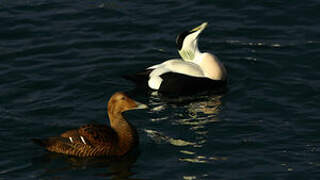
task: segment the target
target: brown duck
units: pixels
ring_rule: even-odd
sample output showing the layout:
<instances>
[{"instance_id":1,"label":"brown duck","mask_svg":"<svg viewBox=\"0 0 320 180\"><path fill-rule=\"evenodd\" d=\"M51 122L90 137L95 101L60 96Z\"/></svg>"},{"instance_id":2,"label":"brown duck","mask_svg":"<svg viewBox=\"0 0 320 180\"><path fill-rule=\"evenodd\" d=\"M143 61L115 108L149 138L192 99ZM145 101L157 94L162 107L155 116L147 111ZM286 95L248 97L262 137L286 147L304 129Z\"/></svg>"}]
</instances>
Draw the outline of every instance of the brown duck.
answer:
<instances>
[{"instance_id":1,"label":"brown duck","mask_svg":"<svg viewBox=\"0 0 320 180\"><path fill-rule=\"evenodd\" d=\"M121 156L127 153L137 145L139 140L136 129L123 117L122 112L135 109L145 109L147 106L131 99L125 94L121 92L116 92L110 99L108 103L108 114L110 122L110 126L104 125L85 125L77 129L67 131L56 137L50 137L46 139L33 139L34 142L44 147L49 151L69 155L81 157L106 156Z\"/></svg>"}]
</instances>

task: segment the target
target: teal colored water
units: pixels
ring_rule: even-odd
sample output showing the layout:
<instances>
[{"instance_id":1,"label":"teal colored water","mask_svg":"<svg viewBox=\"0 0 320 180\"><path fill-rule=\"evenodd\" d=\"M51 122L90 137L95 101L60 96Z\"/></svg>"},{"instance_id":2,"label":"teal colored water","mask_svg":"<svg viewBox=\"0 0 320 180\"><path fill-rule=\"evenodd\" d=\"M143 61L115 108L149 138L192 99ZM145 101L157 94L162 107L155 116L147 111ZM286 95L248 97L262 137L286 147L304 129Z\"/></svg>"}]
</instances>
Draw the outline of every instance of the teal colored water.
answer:
<instances>
[{"instance_id":1,"label":"teal colored water","mask_svg":"<svg viewBox=\"0 0 320 180\"><path fill-rule=\"evenodd\" d=\"M1 0L0 6L0 179L182 179L320 179L320 110L320 74L319 70L320 64L320 0L296 1L251 1L247 0L235 1L209 0L185 1L180 0L146 1L105 1L101 0L87 1L43 0L15 1ZM178 56L175 43L176 34L190 29L208 20L209 26L200 36L199 44L200 50L212 52L221 59L229 73L228 92L221 95L194 95L191 100L166 99L154 94L133 91L135 85L121 77L121 76ZM89 123L106 123L107 101L115 91L128 91L134 99L149 105L151 109L128 112L125 114L128 120L137 127L140 137L139 151L120 160L112 161L101 159L80 159L49 153L31 142L30 139L57 135L67 130Z\"/></svg>"}]
</instances>

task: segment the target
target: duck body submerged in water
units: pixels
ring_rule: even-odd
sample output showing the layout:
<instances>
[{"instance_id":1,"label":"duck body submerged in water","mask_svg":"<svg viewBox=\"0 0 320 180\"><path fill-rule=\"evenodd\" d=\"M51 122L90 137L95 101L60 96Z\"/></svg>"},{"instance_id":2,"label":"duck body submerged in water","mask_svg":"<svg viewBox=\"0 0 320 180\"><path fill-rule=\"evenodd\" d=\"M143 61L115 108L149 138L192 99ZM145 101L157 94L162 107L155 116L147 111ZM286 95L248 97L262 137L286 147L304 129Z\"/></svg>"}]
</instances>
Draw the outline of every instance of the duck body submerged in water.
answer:
<instances>
[{"instance_id":1,"label":"duck body submerged in water","mask_svg":"<svg viewBox=\"0 0 320 180\"><path fill-rule=\"evenodd\" d=\"M215 55L207 52L201 53L198 48L198 38L200 33L208 26L206 22L191 30L183 32L178 35L176 41L178 51L182 59L172 59L164 62L147 68L142 72L124 76L125 78L134 82L139 86L142 86L165 93L186 94L198 92L206 90L212 90L225 88L227 83L227 72L224 66Z\"/></svg>"},{"instance_id":2,"label":"duck body submerged in water","mask_svg":"<svg viewBox=\"0 0 320 180\"><path fill-rule=\"evenodd\" d=\"M104 125L85 125L77 129L67 131L56 137L50 137L46 139L32 139L35 143L46 148L48 151L81 157L108 156L122 156L138 145L139 141L138 135L136 129L123 117L122 112L135 109L145 109L147 106L131 99L125 94L117 91L110 99L108 103L108 114L110 121L110 126Z\"/></svg>"}]
</instances>

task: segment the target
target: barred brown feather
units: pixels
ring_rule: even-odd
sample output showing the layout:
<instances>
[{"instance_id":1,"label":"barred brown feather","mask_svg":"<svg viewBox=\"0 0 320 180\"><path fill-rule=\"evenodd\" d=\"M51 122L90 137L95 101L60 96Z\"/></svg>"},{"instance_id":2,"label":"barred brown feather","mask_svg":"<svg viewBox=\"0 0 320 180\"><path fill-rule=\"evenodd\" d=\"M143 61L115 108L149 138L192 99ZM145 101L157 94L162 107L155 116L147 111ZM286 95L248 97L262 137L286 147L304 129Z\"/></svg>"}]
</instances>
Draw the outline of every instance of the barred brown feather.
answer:
<instances>
[{"instance_id":1,"label":"barred brown feather","mask_svg":"<svg viewBox=\"0 0 320 180\"><path fill-rule=\"evenodd\" d=\"M85 125L77 129L69 130L63 133L58 137L52 137L45 139L34 139L33 141L38 144L45 147L49 151L69 155L81 157L106 156L120 156L125 154L133 148L138 144L138 136L136 131L134 127L129 123L125 120L121 113L128 110L136 108L138 106L136 102L123 93L115 93L110 99L108 105L108 113L110 121L111 127L106 125Z\"/></svg>"}]
</instances>

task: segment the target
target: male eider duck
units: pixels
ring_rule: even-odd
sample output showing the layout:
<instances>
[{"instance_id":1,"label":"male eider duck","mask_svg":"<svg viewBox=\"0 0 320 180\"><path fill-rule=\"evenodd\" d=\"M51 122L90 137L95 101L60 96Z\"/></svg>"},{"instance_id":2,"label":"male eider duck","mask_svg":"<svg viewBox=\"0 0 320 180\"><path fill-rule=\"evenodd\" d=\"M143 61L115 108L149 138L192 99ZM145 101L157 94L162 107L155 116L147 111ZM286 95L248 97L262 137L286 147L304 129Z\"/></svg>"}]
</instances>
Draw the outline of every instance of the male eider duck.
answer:
<instances>
[{"instance_id":1,"label":"male eider duck","mask_svg":"<svg viewBox=\"0 0 320 180\"><path fill-rule=\"evenodd\" d=\"M33 139L34 142L44 147L49 151L69 155L81 157L108 156L120 156L124 155L132 149L138 144L138 135L136 129L123 117L122 112L135 109L142 109L147 108L147 106L133 100L123 93L117 91L110 99L108 103L108 114L110 122L110 126L104 125L85 125L77 129L67 131L56 137L50 137L46 139Z\"/></svg>"},{"instance_id":2,"label":"male eider duck","mask_svg":"<svg viewBox=\"0 0 320 180\"><path fill-rule=\"evenodd\" d=\"M168 60L160 64L149 67L142 72L130 75L123 76L139 85L146 86L151 89L164 93L184 94L188 94L206 90L212 90L223 89L226 87L227 73L224 66L215 55L207 52L200 52L198 48L198 38L200 33L207 27L208 23L204 22L199 26L191 30L180 33L177 37L176 42L179 54L183 59L174 59Z\"/></svg>"}]
</instances>

